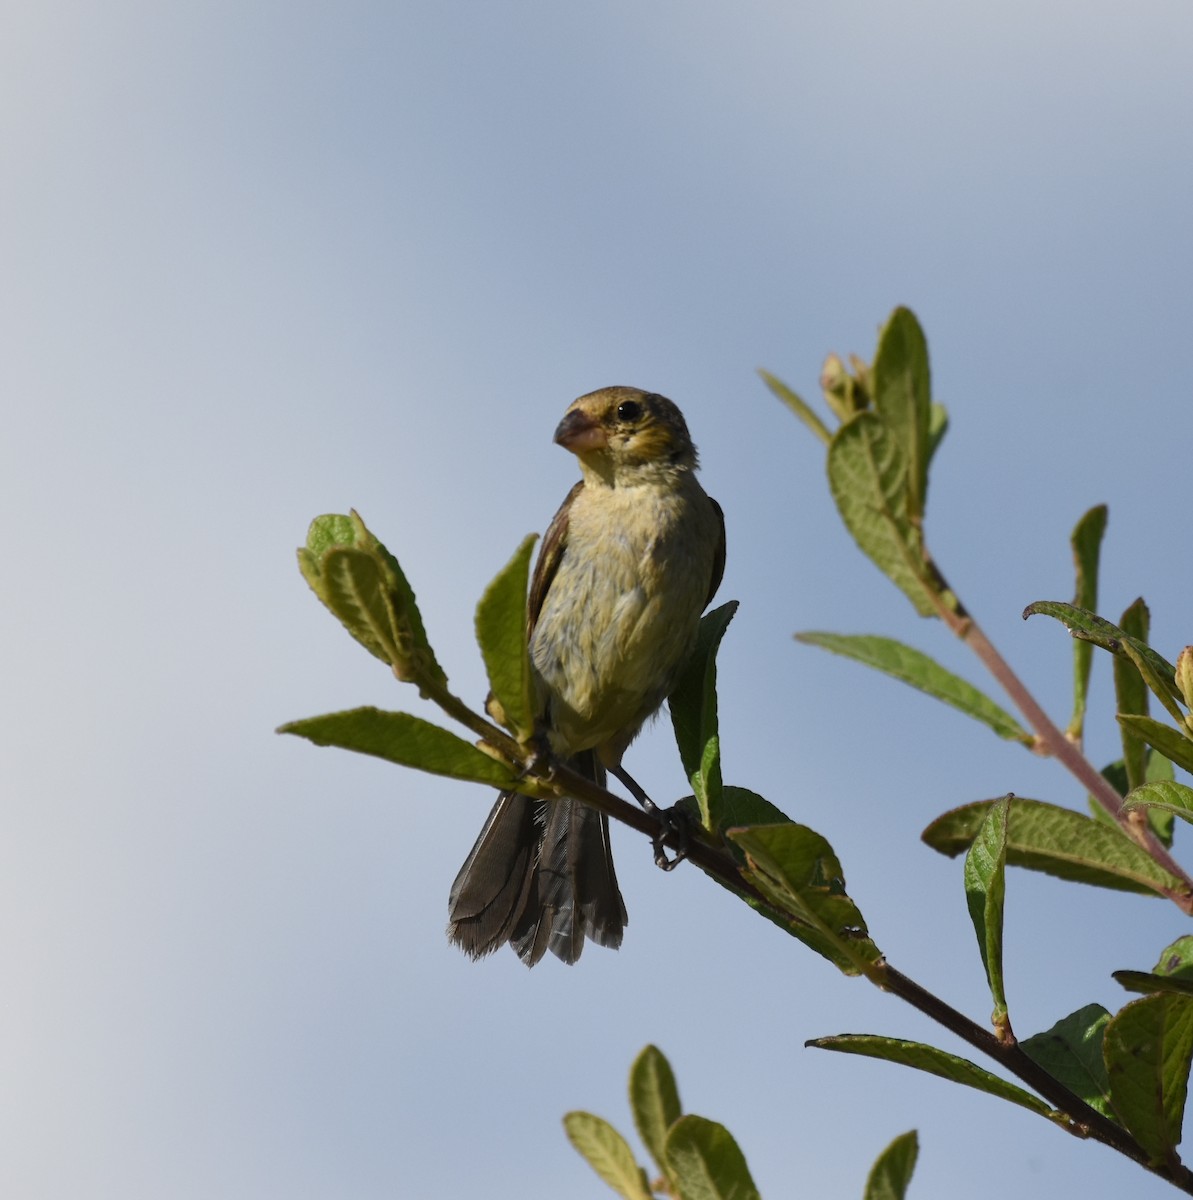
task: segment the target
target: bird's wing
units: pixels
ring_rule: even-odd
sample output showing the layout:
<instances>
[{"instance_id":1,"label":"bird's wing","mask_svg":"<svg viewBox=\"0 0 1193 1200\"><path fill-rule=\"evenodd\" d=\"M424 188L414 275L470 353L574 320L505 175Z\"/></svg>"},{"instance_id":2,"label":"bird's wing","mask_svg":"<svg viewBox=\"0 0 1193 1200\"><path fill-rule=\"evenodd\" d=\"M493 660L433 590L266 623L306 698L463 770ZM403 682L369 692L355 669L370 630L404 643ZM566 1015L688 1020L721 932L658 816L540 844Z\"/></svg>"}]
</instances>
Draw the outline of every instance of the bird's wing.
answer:
<instances>
[{"instance_id":1,"label":"bird's wing","mask_svg":"<svg viewBox=\"0 0 1193 1200\"><path fill-rule=\"evenodd\" d=\"M706 606L712 601L722 580L726 558L726 546L725 525L723 511L717 501L709 497L710 501L718 519L718 540L714 559L709 591L706 601Z\"/></svg>"},{"instance_id":2,"label":"bird's wing","mask_svg":"<svg viewBox=\"0 0 1193 1200\"><path fill-rule=\"evenodd\" d=\"M533 632L547 593L556 574L566 548L570 508L585 485L582 479L570 491L553 518L544 537L536 563L529 594L527 616L528 634Z\"/></svg>"}]
</instances>

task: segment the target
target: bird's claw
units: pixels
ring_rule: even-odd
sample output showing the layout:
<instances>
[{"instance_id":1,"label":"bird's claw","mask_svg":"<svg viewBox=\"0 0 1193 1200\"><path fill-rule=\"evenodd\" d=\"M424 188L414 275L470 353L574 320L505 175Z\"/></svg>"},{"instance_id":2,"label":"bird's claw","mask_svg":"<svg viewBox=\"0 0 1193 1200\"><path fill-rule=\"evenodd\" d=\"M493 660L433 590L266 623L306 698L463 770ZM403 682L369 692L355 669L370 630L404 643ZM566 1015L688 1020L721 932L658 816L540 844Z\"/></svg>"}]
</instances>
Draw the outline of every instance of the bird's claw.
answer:
<instances>
[{"instance_id":1,"label":"bird's claw","mask_svg":"<svg viewBox=\"0 0 1193 1200\"><path fill-rule=\"evenodd\" d=\"M688 857L690 846L690 819L677 805L663 810L652 803L648 811L657 818L660 826L652 838L655 865L665 871L671 871ZM665 842L669 836L673 838L676 845L675 856L668 858Z\"/></svg>"}]
</instances>

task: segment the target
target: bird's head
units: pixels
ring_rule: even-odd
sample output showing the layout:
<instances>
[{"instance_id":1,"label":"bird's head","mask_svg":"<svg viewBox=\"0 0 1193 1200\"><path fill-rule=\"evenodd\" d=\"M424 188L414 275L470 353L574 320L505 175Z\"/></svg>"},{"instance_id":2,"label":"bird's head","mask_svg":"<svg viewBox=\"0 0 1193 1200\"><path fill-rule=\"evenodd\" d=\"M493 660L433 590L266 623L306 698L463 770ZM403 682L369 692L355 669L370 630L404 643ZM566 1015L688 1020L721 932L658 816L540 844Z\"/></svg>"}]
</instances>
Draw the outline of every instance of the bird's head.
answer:
<instances>
[{"instance_id":1,"label":"bird's head","mask_svg":"<svg viewBox=\"0 0 1193 1200\"><path fill-rule=\"evenodd\" d=\"M689 470L697 466L697 454L681 411L673 402L663 396L629 387L608 387L582 396L573 402L555 431L554 441L577 455L586 469L611 483L627 475L640 477L643 472Z\"/></svg>"}]
</instances>

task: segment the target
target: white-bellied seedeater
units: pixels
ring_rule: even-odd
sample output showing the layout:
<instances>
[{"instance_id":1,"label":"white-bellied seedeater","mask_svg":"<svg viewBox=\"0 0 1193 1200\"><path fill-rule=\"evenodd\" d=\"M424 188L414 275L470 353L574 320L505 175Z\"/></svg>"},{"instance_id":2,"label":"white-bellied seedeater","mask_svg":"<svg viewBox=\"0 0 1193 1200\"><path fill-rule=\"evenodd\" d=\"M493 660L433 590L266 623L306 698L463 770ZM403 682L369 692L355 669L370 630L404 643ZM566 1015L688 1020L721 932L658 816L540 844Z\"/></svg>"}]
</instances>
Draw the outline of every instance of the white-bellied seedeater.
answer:
<instances>
[{"instance_id":1,"label":"white-bellied seedeater","mask_svg":"<svg viewBox=\"0 0 1193 1200\"><path fill-rule=\"evenodd\" d=\"M680 409L666 397L629 387L609 387L582 396L571 405L554 433L554 441L578 456L582 474L550 524L538 556L528 599L529 646L541 729L553 754L603 787L608 769L644 798L620 765L622 756L643 725L668 697L695 642L700 616L720 584L725 558L724 520L719 505L706 494L696 478L697 454ZM533 967L548 949L568 964L579 959L586 936L607 947L619 947L627 917L611 858L607 817L576 799L541 800L503 791L450 889L448 937L472 957L483 956L508 941L526 964Z\"/></svg>"}]
</instances>

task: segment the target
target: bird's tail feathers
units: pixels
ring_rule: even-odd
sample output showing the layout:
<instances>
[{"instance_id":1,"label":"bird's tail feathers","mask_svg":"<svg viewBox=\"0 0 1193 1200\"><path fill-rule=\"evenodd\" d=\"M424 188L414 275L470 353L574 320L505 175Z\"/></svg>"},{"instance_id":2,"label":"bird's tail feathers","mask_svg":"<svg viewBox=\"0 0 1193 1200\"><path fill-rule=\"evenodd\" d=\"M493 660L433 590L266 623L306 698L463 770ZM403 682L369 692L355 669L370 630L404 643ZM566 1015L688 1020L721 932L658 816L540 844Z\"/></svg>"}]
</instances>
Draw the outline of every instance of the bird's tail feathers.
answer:
<instances>
[{"instance_id":1,"label":"bird's tail feathers","mask_svg":"<svg viewBox=\"0 0 1193 1200\"><path fill-rule=\"evenodd\" d=\"M475 959L491 952L508 940L528 967L537 963L548 949L566 963L574 963L581 954L586 937L612 949L619 947L627 917L613 867L607 816L574 799L542 801L511 792L501 794L452 887L449 903L449 938ZM604 772L591 751L571 758L568 766L603 784Z\"/></svg>"},{"instance_id":2,"label":"bird's tail feathers","mask_svg":"<svg viewBox=\"0 0 1193 1200\"><path fill-rule=\"evenodd\" d=\"M495 950L508 940L520 914L524 911L532 888L538 845L537 801L516 792L503 792L499 796L474 845L453 883L449 898L449 939L458 945L472 958L479 958Z\"/></svg>"}]
</instances>

